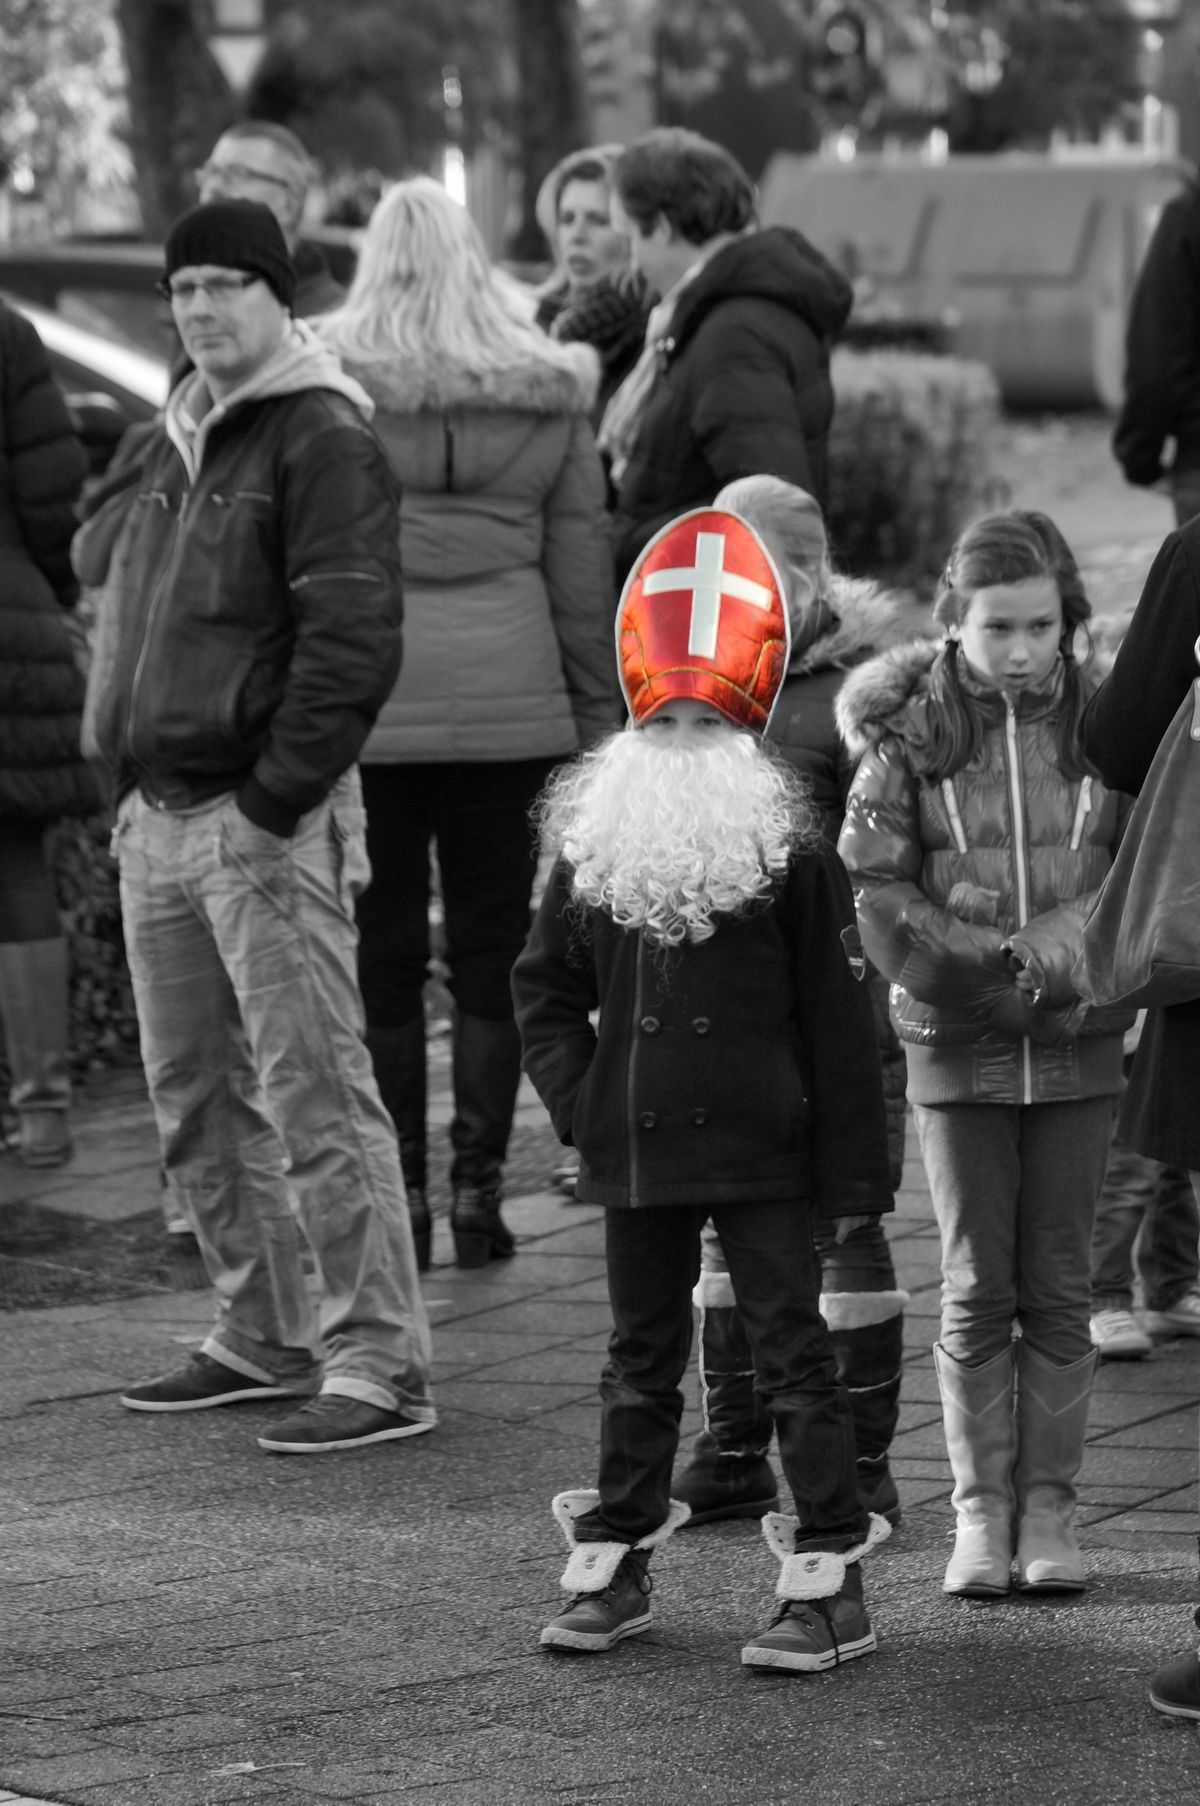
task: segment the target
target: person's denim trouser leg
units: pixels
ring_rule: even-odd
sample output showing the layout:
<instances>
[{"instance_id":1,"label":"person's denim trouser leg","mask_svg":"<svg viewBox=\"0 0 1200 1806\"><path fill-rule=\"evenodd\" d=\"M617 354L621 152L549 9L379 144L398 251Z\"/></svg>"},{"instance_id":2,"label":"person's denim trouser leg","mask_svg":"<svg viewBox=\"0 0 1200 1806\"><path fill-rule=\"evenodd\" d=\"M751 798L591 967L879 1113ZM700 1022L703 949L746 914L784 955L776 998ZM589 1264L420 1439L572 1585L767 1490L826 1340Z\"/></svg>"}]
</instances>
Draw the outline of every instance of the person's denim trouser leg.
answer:
<instances>
[{"instance_id":1,"label":"person's denim trouser leg","mask_svg":"<svg viewBox=\"0 0 1200 1806\"><path fill-rule=\"evenodd\" d=\"M204 1351L251 1376L302 1383L314 1370L314 1326L301 1263L301 1229L318 1266L325 1389L431 1422L430 1336L418 1281L393 1129L372 1076L356 979L352 897L368 876L357 774L349 772L288 842L243 818L231 795L186 815L157 811L135 794L121 808L113 843L120 859L122 907L146 1070L168 1176L187 1201L218 1302L218 1316Z\"/></svg>"},{"instance_id":2,"label":"person's denim trouser leg","mask_svg":"<svg viewBox=\"0 0 1200 1806\"><path fill-rule=\"evenodd\" d=\"M1135 1252L1137 1266L1142 1278L1146 1307L1155 1311L1171 1310L1195 1286L1200 1275L1200 1218L1190 1174L1176 1167L1153 1162L1153 1190Z\"/></svg>"},{"instance_id":3,"label":"person's denim trouser leg","mask_svg":"<svg viewBox=\"0 0 1200 1806\"><path fill-rule=\"evenodd\" d=\"M1068 1366L1090 1353L1090 1258L1094 1205L1102 1180L1112 1123L1113 1098L1097 1097L1072 1102L1018 1106L967 1103L914 1107L914 1115L942 1244L942 1348L965 1367L979 1367L1008 1347L1016 1321L1032 1346L1055 1366Z\"/></svg>"},{"instance_id":4,"label":"person's denim trouser leg","mask_svg":"<svg viewBox=\"0 0 1200 1806\"><path fill-rule=\"evenodd\" d=\"M1154 1188L1154 1164L1113 1138L1110 1148L1104 1182L1097 1200L1091 1252L1091 1298L1093 1310L1132 1310L1134 1285L1134 1247L1152 1201Z\"/></svg>"},{"instance_id":5,"label":"person's denim trouser leg","mask_svg":"<svg viewBox=\"0 0 1200 1806\"><path fill-rule=\"evenodd\" d=\"M712 1212L754 1356L759 1390L774 1414L780 1452L798 1515L797 1550L850 1548L866 1531L866 1516L856 1497L854 1437L849 1402L837 1376L827 1331L817 1309L818 1278L809 1211L795 1203L719 1206ZM699 1270L700 1235L708 1210L673 1207L608 1210L606 1218L609 1288L615 1323L601 1384L602 1420L598 1509L575 1523L577 1539L636 1541L659 1527L667 1516L670 1480L683 1404L680 1384L689 1358L692 1329L691 1292Z\"/></svg>"},{"instance_id":6,"label":"person's denim trouser leg","mask_svg":"<svg viewBox=\"0 0 1200 1806\"><path fill-rule=\"evenodd\" d=\"M1098 1201L1092 1247L1092 1309L1132 1309L1135 1267L1141 1278L1145 1305L1153 1311L1171 1310L1200 1278L1200 1217L1188 1174L1152 1160L1113 1139L1104 1184Z\"/></svg>"}]
</instances>

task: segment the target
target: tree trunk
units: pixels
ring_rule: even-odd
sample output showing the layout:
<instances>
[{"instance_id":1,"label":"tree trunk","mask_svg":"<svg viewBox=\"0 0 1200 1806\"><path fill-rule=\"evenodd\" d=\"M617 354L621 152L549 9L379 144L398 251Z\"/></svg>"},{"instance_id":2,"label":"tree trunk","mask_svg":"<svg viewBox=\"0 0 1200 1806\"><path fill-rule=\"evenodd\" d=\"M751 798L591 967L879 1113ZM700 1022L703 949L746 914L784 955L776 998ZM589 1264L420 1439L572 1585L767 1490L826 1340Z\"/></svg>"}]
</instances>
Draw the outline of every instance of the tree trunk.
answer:
<instances>
[{"instance_id":1,"label":"tree trunk","mask_svg":"<svg viewBox=\"0 0 1200 1806\"><path fill-rule=\"evenodd\" d=\"M216 138L237 109L231 93L206 44L208 9L204 0L116 0L116 13L127 65L131 148L144 229L148 237L161 238L173 220L196 199L191 171L203 161Z\"/></svg>"},{"instance_id":2,"label":"tree trunk","mask_svg":"<svg viewBox=\"0 0 1200 1806\"><path fill-rule=\"evenodd\" d=\"M587 142L586 102L579 48L578 0L510 0L515 33L518 76L517 128L522 188L522 217L509 249L514 260L534 262L546 258L547 247L534 213L539 185L560 158Z\"/></svg>"}]
</instances>

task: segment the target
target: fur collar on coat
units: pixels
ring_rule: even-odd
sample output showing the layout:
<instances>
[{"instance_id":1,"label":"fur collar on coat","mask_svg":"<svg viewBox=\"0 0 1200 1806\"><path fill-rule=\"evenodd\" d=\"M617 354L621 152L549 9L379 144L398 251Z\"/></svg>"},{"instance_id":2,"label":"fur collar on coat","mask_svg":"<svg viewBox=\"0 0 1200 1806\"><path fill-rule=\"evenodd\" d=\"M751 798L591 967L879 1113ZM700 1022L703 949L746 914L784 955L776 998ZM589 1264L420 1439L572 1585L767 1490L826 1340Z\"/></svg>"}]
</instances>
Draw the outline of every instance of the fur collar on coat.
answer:
<instances>
[{"instance_id":1,"label":"fur collar on coat","mask_svg":"<svg viewBox=\"0 0 1200 1806\"><path fill-rule=\"evenodd\" d=\"M859 758L867 748L890 734L908 739L918 724L911 720L914 704L919 704L929 692L929 673L945 642L936 639L910 640L887 649L851 671L838 693L835 704L837 728L853 757Z\"/></svg>"},{"instance_id":2,"label":"fur collar on coat","mask_svg":"<svg viewBox=\"0 0 1200 1806\"><path fill-rule=\"evenodd\" d=\"M591 346L580 343L555 343L547 340L544 346L531 347L528 356L498 369L482 370L432 357L360 363L349 357L343 360L346 372L362 384L379 409L399 415L464 409L542 415L587 414L595 400L600 377L599 357Z\"/></svg>"},{"instance_id":3,"label":"fur collar on coat","mask_svg":"<svg viewBox=\"0 0 1200 1806\"><path fill-rule=\"evenodd\" d=\"M813 640L794 649L788 668L788 677L807 676L830 669L847 669L859 663L865 656L912 634L912 611L906 600L871 579L861 579L835 574L829 587L827 624L822 626Z\"/></svg>"}]
</instances>

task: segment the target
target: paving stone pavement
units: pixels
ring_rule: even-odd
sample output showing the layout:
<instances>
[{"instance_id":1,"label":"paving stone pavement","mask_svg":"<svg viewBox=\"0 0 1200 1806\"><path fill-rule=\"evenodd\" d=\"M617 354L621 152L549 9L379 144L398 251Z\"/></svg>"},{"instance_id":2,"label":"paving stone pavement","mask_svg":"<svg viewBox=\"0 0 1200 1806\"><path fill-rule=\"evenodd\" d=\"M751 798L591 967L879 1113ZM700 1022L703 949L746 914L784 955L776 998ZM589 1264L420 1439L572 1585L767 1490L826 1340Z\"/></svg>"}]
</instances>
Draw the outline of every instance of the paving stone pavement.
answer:
<instances>
[{"instance_id":1,"label":"paving stone pavement","mask_svg":"<svg viewBox=\"0 0 1200 1806\"><path fill-rule=\"evenodd\" d=\"M1200 1797L1200 1732L1191 1722L1162 1720L1146 1703L1146 1681L1158 1660L1195 1642L1199 1341L1162 1341L1145 1362L1105 1362L1097 1378L1080 1504L1090 1589L1058 1600L950 1601L939 1591L952 1520L931 1350L937 1319L939 1243L913 1144L890 1233L900 1280L910 1293L901 1427L893 1449L905 1521L866 1570L879 1653L826 1676L786 1677L742 1670L739 1645L769 1612L776 1567L753 1523L715 1525L680 1534L656 1559L655 1629L602 1658L559 1657L538 1649L537 1631L556 1606L563 1551L547 1507L553 1491L594 1482L598 1374L608 1331L600 1213L537 1189L505 1208L521 1240L517 1258L480 1272L454 1268L443 1223L425 1290L435 1328L439 1430L423 1439L318 1459L270 1458L254 1446L264 1405L155 1419L122 1411L117 1391L200 1341L211 1307L202 1292L0 1315L0 1802L54 1801L66 1806L216 1806L225 1802L413 1801L432 1806L587 1806L714 1801L720 1806L887 1806L1194 1802ZM1103 488L1100 430L1050 425L1004 447L1013 500L1056 514L1089 572L1118 598L1137 585L1169 521L1161 498ZM150 1208L157 1196L155 1142L144 1098L125 1076L93 1085L77 1110L77 1159L58 1173L27 1174L0 1161L0 1210L16 1196L110 1219ZM1049 498L1064 465L1097 471L1075 530ZM435 1070L435 1115L448 1120L444 1068ZM540 1122L540 1106L524 1089L521 1121ZM697 1427L693 1381L683 1435Z\"/></svg>"}]
</instances>

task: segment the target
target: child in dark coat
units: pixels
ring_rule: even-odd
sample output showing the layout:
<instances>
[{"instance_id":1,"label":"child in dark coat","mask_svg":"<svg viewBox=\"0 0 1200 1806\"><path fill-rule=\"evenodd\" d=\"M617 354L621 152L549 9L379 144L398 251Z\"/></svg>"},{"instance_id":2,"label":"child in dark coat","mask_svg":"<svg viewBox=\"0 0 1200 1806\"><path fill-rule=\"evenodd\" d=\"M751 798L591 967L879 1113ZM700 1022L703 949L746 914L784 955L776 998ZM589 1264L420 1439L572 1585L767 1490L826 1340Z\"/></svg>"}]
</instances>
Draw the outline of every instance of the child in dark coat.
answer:
<instances>
[{"instance_id":1,"label":"child in dark coat","mask_svg":"<svg viewBox=\"0 0 1200 1806\"><path fill-rule=\"evenodd\" d=\"M863 1604L860 1555L889 1532L857 1499L853 1423L818 1300L812 1217L838 1218L842 1234L891 1207L884 1112L874 1027L848 881L796 774L761 741L788 660L788 627L777 573L761 539L735 514L697 509L653 539L628 579L617 618L620 671L633 725L561 772L543 800L543 837L558 859L513 983L524 1063L563 1141L580 1152L579 1197L606 1206L608 1277L614 1324L603 1381L599 1488L558 1495L552 1507L572 1552L562 1581L571 1601L541 1632L548 1648L598 1652L650 1626L648 1559L688 1514L670 1495L703 1226L710 1216L719 1232L754 1357L757 1386L773 1414L797 1516L768 1515L763 1530L781 1565L776 1618L741 1651L745 1665L817 1671L873 1650L876 1641Z\"/></svg>"}]
</instances>

